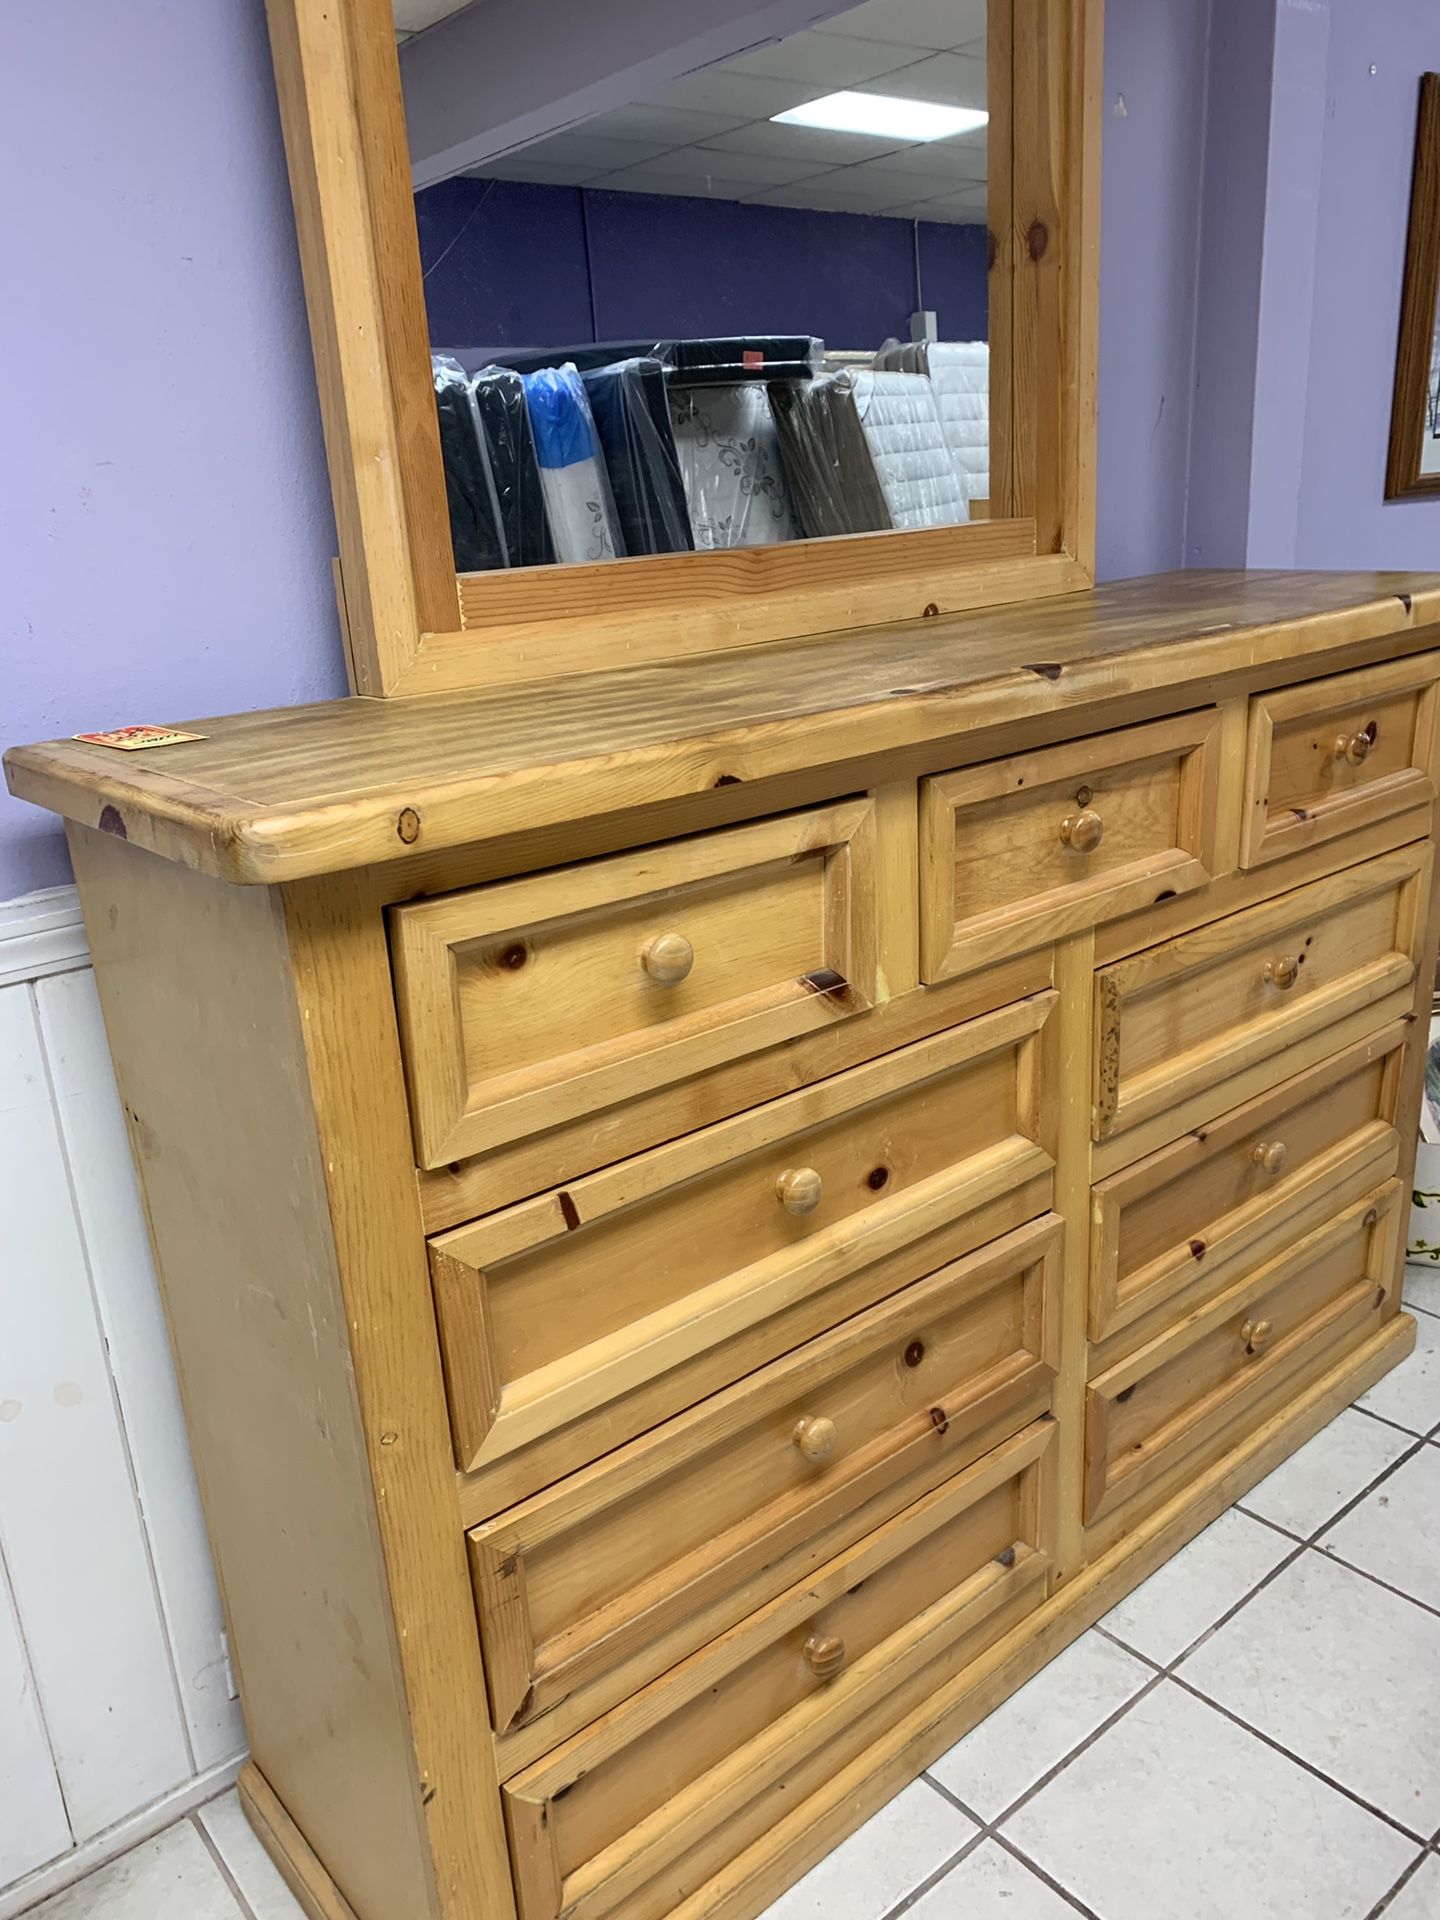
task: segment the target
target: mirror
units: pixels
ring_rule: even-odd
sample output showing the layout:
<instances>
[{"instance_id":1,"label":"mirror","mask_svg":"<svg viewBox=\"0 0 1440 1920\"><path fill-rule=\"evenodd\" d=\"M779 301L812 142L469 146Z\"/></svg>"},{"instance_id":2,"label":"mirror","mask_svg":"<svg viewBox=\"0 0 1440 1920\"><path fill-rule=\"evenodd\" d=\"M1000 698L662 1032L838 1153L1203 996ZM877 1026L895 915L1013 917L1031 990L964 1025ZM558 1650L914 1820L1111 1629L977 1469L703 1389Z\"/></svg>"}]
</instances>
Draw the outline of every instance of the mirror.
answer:
<instances>
[{"instance_id":1,"label":"mirror","mask_svg":"<svg viewBox=\"0 0 1440 1920\"><path fill-rule=\"evenodd\" d=\"M512 0L394 0L432 365L457 573L758 547L860 533L950 528L991 518L987 0L869 0L849 8L714 3L701 30L682 8L599 9L593 26L569 25L557 47L521 27Z\"/></svg>"},{"instance_id":2,"label":"mirror","mask_svg":"<svg viewBox=\"0 0 1440 1920\"><path fill-rule=\"evenodd\" d=\"M1392 412L1386 494L1391 500L1440 493L1440 73L1422 76L1403 295Z\"/></svg>"}]
</instances>

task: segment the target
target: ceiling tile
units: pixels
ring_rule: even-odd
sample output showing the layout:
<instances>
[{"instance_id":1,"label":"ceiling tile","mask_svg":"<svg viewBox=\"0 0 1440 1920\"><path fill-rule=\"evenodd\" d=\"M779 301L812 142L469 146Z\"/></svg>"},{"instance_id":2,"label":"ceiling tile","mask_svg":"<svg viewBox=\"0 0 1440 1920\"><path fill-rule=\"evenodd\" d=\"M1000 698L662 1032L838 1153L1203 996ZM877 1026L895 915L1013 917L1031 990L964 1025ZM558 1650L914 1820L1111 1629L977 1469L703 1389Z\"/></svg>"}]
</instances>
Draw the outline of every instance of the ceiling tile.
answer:
<instances>
[{"instance_id":1,"label":"ceiling tile","mask_svg":"<svg viewBox=\"0 0 1440 1920\"><path fill-rule=\"evenodd\" d=\"M659 160L598 176L586 184L600 190L675 194L706 198L739 200L803 176L803 169L787 169L780 163L752 159L746 156L708 154L699 149L685 149ZM745 171L722 170L726 162Z\"/></svg>"},{"instance_id":2,"label":"ceiling tile","mask_svg":"<svg viewBox=\"0 0 1440 1920\"><path fill-rule=\"evenodd\" d=\"M817 169L814 163L798 156L788 161L772 156L759 156L717 151L705 146L678 149L649 164L651 170L674 172L679 178L700 179L724 175L728 180L752 183L757 187L778 186L815 175Z\"/></svg>"},{"instance_id":3,"label":"ceiling tile","mask_svg":"<svg viewBox=\"0 0 1440 1920\"><path fill-rule=\"evenodd\" d=\"M983 38L987 30L987 0L866 0L866 3L827 20L820 31L870 38L931 50L951 49Z\"/></svg>"},{"instance_id":4,"label":"ceiling tile","mask_svg":"<svg viewBox=\"0 0 1440 1920\"><path fill-rule=\"evenodd\" d=\"M898 201L917 197L895 180L869 181L858 178L858 169L835 169L791 184L799 204L858 212L877 212ZM753 191L747 198L759 198Z\"/></svg>"},{"instance_id":5,"label":"ceiling tile","mask_svg":"<svg viewBox=\"0 0 1440 1920\"><path fill-rule=\"evenodd\" d=\"M810 162L812 171L826 165L843 165L898 152L894 140L762 121L708 138L704 145L716 151L742 153L786 159L794 155Z\"/></svg>"},{"instance_id":6,"label":"ceiling tile","mask_svg":"<svg viewBox=\"0 0 1440 1920\"><path fill-rule=\"evenodd\" d=\"M949 191L968 183L983 183L987 176L988 150L983 146L960 147L948 142L933 142L901 149L868 159L864 164L868 172L891 175L908 182L900 190L913 196L925 191L920 182L935 182L933 192Z\"/></svg>"},{"instance_id":7,"label":"ceiling tile","mask_svg":"<svg viewBox=\"0 0 1440 1920\"><path fill-rule=\"evenodd\" d=\"M675 143L671 141L615 138L593 132L589 124L581 128L563 131L536 143L526 151L547 165L573 166L577 173L611 171L652 160L669 151Z\"/></svg>"},{"instance_id":8,"label":"ceiling tile","mask_svg":"<svg viewBox=\"0 0 1440 1920\"><path fill-rule=\"evenodd\" d=\"M983 225L986 217L986 205L983 191L963 190L959 192L932 197L912 205L913 217L924 220L944 220Z\"/></svg>"},{"instance_id":9,"label":"ceiling tile","mask_svg":"<svg viewBox=\"0 0 1440 1920\"><path fill-rule=\"evenodd\" d=\"M870 39L810 31L800 33L724 63L725 70L803 83L820 93L847 88L912 64L925 55L917 48Z\"/></svg>"},{"instance_id":10,"label":"ceiling tile","mask_svg":"<svg viewBox=\"0 0 1440 1920\"><path fill-rule=\"evenodd\" d=\"M482 179L503 180L536 184L577 185L584 170L574 166L550 163L539 157L537 150L527 149L462 170L467 177Z\"/></svg>"},{"instance_id":11,"label":"ceiling tile","mask_svg":"<svg viewBox=\"0 0 1440 1920\"><path fill-rule=\"evenodd\" d=\"M833 89L800 81L776 79L736 72L723 65L702 69L674 82L657 97L659 104L729 116L731 126L767 118Z\"/></svg>"},{"instance_id":12,"label":"ceiling tile","mask_svg":"<svg viewBox=\"0 0 1440 1920\"><path fill-rule=\"evenodd\" d=\"M411 32L422 30L453 14L464 10L470 0L392 0L396 27Z\"/></svg>"},{"instance_id":13,"label":"ceiling tile","mask_svg":"<svg viewBox=\"0 0 1440 1920\"><path fill-rule=\"evenodd\" d=\"M903 76L895 76L897 84L893 87L883 80L860 83L859 91L875 93L900 92L904 97L958 106L984 108L987 103L987 68L984 60L954 53L935 53L903 70Z\"/></svg>"},{"instance_id":14,"label":"ceiling tile","mask_svg":"<svg viewBox=\"0 0 1440 1920\"><path fill-rule=\"evenodd\" d=\"M741 116L694 112L671 106L637 104L614 110L583 123L585 132L609 138L632 139L660 144L666 149L693 144L743 124L749 116Z\"/></svg>"}]
</instances>

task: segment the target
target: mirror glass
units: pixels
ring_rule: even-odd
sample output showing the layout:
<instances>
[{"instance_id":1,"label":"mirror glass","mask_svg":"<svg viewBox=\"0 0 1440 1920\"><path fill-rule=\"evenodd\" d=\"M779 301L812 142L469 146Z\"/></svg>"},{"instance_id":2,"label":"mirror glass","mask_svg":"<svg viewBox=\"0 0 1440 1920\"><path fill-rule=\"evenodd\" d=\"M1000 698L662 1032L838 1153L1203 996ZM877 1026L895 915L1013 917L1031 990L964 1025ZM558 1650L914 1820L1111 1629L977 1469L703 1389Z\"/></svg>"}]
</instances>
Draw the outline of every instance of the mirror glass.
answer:
<instances>
[{"instance_id":1,"label":"mirror glass","mask_svg":"<svg viewBox=\"0 0 1440 1920\"><path fill-rule=\"evenodd\" d=\"M547 46L538 0L395 0L431 345L457 569L573 564L953 524L990 517L986 0L874 0L830 12L808 0L713 0L699 29L693 9L631 4L594 10L594 26L576 30L571 6Z\"/></svg>"}]
</instances>

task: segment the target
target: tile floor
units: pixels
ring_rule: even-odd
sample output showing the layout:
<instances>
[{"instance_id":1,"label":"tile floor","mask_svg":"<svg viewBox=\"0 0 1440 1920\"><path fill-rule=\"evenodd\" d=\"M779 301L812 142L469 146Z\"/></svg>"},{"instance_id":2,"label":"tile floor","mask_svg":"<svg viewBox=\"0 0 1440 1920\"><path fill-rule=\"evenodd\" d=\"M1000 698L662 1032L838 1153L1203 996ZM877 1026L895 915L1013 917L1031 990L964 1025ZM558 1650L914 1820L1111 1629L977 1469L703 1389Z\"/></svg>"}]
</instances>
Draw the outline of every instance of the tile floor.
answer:
<instances>
[{"instance_id":1,"label":"tile floor","mask_svg":"<svg viewBox=\"0 0 1440 1920\"><path fill-rule=\"evenodd\" d=\"M1422 1331L1416 1354L1246 1497L903 1792L771 1909L773 1920L1074 1920L1440 1920L1440 1275L1413 1273L1406 1291ZM28 1920L299 1920L299 1911L249 1830L232 1792L36 1909Z\"/></svg>"}]
</instances>

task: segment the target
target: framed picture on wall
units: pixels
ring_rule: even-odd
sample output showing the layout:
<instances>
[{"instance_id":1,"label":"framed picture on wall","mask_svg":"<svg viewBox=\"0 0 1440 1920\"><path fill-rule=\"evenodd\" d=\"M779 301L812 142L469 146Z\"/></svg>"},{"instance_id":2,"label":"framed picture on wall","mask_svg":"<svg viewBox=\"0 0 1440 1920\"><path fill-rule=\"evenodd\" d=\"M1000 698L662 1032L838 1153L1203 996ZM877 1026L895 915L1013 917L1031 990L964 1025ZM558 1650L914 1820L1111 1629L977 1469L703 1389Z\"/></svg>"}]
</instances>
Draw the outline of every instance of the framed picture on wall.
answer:
<instances>
[{"instance_id":1,"label":"framed picture on wall","mask_svg":"<svg viewBox=\"0 0 1440 1920\"><path fill-rule=\"evenodd\" d=\"M1422 76L1385 497L1395 499L1440 493L1440 292L1440 72Z\"/></svg>"}]
</instances>

